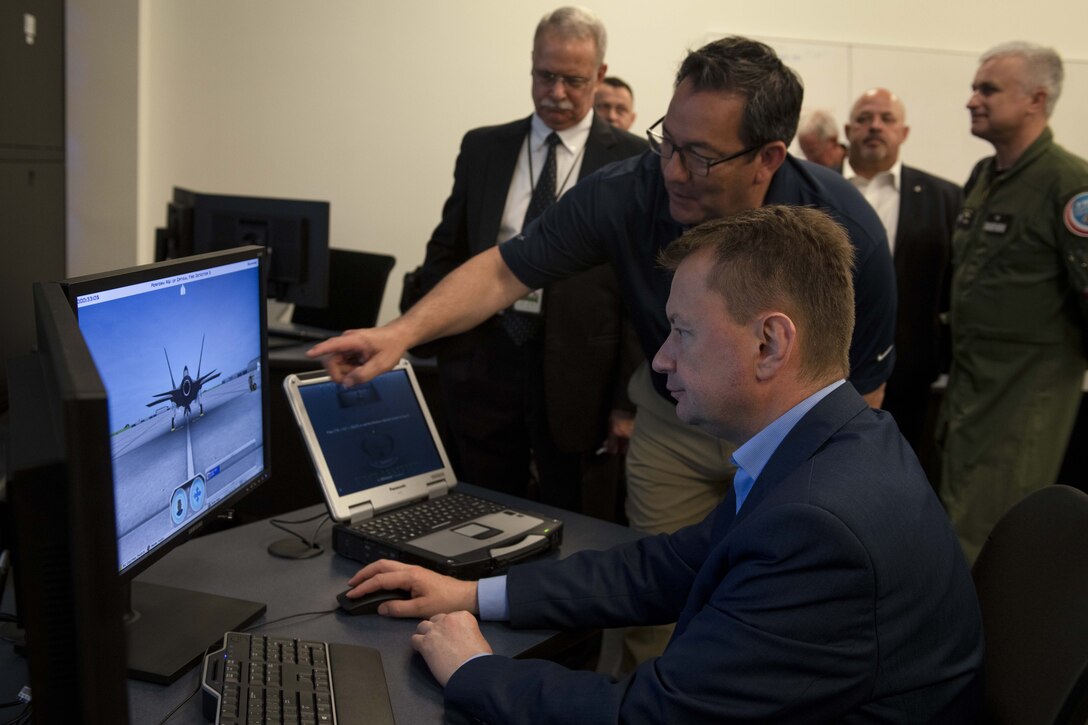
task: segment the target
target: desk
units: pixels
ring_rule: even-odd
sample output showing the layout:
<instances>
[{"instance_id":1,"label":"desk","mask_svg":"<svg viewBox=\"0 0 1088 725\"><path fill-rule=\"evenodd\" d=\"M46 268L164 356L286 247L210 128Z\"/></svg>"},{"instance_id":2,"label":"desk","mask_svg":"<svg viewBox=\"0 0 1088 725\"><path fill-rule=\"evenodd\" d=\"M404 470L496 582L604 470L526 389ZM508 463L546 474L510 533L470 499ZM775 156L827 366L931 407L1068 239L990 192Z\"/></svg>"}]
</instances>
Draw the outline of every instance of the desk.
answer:
<instances>
[{"instance_id":1,"label":"desk","mask_svg":"<svg viewBox=\"0 0 1088 725\"><path fill-rule=\"evenodd\" d=\"M336 606L335 595L346 588L346 581L361 565L332 553L328 524L319 538L327 553L309 560L282 560L266 554L267 545L285 535L265 522L258 522L192 540L164 557L137 578L141 581L167 584L265 602L268 608L262 622L301 612L330 610ZM412 651L409 639L417 620L397 620L374 616L350 617L336 613L296 618L257 631L273 635L308 638L369 646L380 650L395 718L402 725L443 722L442 692L421 658ZM564 522L564 540L559 557L581 549L602 549L639 538L635 532L613 524L464 484L458 490L554 516ZM153 725L198 687L199 672L194 669L167 687L129 680L130 719L133 725ZM553 645L563 646L564 635L553 630L514 630L501 623L484 623L481 628L497 654L513 656ZM0 653L0 695L14 694L26 680L26 663L5 644ZM205 724L199 692L168 721L168 725ZM312 506L285 517L294 521L324 511L324 506ZM306 525L311 533L316 522Z\"/></svg>"}]
</instances>

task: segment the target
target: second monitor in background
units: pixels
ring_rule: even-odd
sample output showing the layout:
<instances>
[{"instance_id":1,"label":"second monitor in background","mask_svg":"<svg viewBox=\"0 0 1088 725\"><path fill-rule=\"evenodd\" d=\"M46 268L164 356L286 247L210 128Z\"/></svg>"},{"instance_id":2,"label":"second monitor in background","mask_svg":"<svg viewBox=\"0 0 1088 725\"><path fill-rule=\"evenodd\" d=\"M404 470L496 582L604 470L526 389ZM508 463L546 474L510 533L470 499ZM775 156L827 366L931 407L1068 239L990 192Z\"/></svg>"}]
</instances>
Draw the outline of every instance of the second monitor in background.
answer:
<instances>
[{"instance_id":1,"label":"second monitor in background","mask_svg":"<svg viewBox=\"0 0 1088 725\"><path fill-rule=\"evenodd\" d=\"M330 248L329 300L326 306L314 306L295 304L291 322L335 332L356 328L373 327L378 323L381 306L389 275L395 265L395 258L389 255L352 250Z\"/></svg>"},{"instance_id":2,"label":"second monitor in background","mask_svg":"<svg viewBox=\"0 0 1088 725\"><path fill-rule=\"evenodd\" d=\"M175 187L167 211L167 226L156 231L156 260L182 257L252 244L267 248L271 252L268 276L268 296L281 301L312 307L325 307L329 299L329 202L321 201L208 194Z\"/></svg>"}]
</instances>

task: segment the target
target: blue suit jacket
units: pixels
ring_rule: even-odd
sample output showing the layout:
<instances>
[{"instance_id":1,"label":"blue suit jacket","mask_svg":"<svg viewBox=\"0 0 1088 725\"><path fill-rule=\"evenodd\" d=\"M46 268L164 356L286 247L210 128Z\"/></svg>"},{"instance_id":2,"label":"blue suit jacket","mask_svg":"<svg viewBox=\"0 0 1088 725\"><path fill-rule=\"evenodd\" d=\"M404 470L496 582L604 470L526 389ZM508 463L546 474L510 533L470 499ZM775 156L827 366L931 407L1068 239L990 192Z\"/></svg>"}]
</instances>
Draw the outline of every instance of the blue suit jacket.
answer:
<instances>
[{"instance_id":1,"label":"blue suit jacket","mask_svg":"<svg viewBox=\"0 0 1088 725\"><path fill-rule=\"evenodd\" d=\"M664 655L645 663L620 683L595 673L568 670L550 662L489 657L474 659L455 672L446 689L446 705L492 723L596 722L970 722L977 704L983 639L977 601L965 561L945 515L914 456L887 414L869 408L851 386L841 386L816 405L792 430L769 461L738 514L731 495L703 523L607 552L581 552L561 561L537 562L512 569L507 584L513 626L604 627L679 621Z\"/></svg>"}]
</instances>

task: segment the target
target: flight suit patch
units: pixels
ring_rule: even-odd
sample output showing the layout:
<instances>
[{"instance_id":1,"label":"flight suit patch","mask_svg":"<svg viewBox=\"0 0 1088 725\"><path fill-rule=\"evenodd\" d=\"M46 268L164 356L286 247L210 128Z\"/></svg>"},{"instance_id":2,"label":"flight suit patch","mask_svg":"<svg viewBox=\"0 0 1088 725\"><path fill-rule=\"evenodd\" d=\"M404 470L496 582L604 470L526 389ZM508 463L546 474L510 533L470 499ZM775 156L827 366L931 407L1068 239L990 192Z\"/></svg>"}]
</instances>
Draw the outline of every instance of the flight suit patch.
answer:
<instances>
[{"instance_id":1,"label":"flight suit patch","mask_svg":"<svg viewBox=\"0 0 1088 725\"><path fill-rule=\"evenodd\" d=\"M1011 223L1012 219L1011 215L999 213L993 213L987 216L983 224L983 231L988 233L997 234L1003 234L1007 232Z\"/></svg>"},{"instance_id":2,"label":"flight suit patch","mask_svg":"<svg viewBox=\"0 0 1088 725\"><path fill-rule=\"evenodd\" d=\"M956 226L961 229L969 229L973 220L975 214L975 210L971 208L964 208L959 213L956 220Z\"/></svg>"},{"instance_id":3,"label":"flight suit patch","mask_svg":"<svg viewBox=\"0 0 1088 725\"><path fill-rule=\"evenodd\" d=\"M1071 198L1065 207L1063 214L1063 220L1066 227L1070 232L1078 236L1088 238L1088 191L1077 194Z\"/></svg>"}]
</instances>

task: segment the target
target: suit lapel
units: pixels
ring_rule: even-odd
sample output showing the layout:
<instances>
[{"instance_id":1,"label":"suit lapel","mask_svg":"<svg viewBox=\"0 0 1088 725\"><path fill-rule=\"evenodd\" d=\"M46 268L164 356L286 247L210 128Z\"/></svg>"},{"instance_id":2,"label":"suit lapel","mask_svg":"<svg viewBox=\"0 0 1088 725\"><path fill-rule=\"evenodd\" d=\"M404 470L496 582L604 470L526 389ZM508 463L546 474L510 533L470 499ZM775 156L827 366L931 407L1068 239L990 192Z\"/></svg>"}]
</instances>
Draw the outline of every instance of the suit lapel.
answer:
<instances>
[{"instance_id":1,"label":"suit lapel","mask_svg":"<svg viewBox=\"0 0 1088 725\"><path fill-rule=\"evenodd\" d=\"M914 169L904 165L901 169L900 188L900 206L897 225L895 252L894 257L898 260L901 247L897 240L909 239L912 230L923 212L922 205L924 193L923 180L916 174Z\"/></svg>"},{"instance_id":2,"label":"suit lapel","mask_svg":"<svg viewBox=\"0 0 1088 725\"><path fill-rule=\"evenodd\" d=\"M735 499L732 491L712 515L716 517L708 545L708 552L723 545L730 532L765 501L773 496L778 484L805 464L849 421L866 409L867 405L848 381L830 393L800 420L777 448L760 475L739 512L735 512ZM692 618L704 606L720 579L720 571L711 576L700 570L678 620L673 639L683 632Z\"/></svg>"},{"instance_id":3,"label":"suit lapel","mask_svg":"<svg viewBox=\"0 0 1088 725\"><path fill-rule=\"evenodd\" d=\"M590 132L585 149L585 156L579 172L579 181L611 161L611 149L616 143L614 131L610 125L594 114Z\"/></svg>"},{"instance_id":4,"label":"suit lapel","mask_svg":"<svg viewBox=\"0 0 1088 725\"><path fill-rule=\"evenodd\" d=\"M484 184L479 239L483 249L492 246L497 238L509 188L523 143L529 132L531 117L500 130L489 150L484 165Z\"/></svg>"},{"instance_id":5,"label":"suit lapel","mask_svg":"<svg viewBox=\"0 0 1088 725\"><path fill-rule=\"evenodd\" d=\"M823 445L845 424L864 410L868 406L850 383L846 382L830 393L802 418L781 443L764 468L735 519L733 525L741 521L760 505L773 491L776 485L814 456Z\"/></svg>"}]
</instances>

